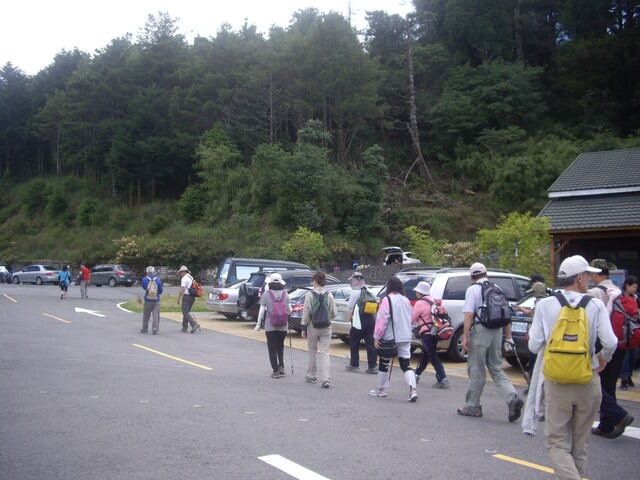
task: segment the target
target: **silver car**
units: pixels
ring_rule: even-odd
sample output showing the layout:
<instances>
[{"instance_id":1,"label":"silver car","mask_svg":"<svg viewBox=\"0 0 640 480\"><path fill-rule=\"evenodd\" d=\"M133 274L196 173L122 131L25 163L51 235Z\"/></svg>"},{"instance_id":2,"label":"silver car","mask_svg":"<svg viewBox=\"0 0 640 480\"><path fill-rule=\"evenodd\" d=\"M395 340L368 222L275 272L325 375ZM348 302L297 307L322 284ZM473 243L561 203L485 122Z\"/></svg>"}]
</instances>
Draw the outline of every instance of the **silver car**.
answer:
<instances>
[{"instance_id":1,"label":"silver car","mask_svg":"<svg viewBox=\"0 0 640 480\"><path fill-rule=\"evenodd\" d=\"M242 280L227 287L216 287L211 290L205 303L207 309L216 312L223 314L226 318L233 319L237 318L239 315L238 298L239 287L246 280Z\"/></svg>"},{"instance_id":2,"label":"silver car","mask_svg":"<svg viewBox=\"0 0 640 480\"><path fill-rule=\"evenodd\" d=\"M38 264L36 265L31 265L19 271L13 273L11 280L13 284L28 283L39 285L47 283L57 285L59 280L59 270L55 267L51 265L46 265Z\"/></svg>"},{"instance_id":3,"label":"silver car","mask_svg":"<svg viewBox=\"0 0 640 480\"><path fill-rule=\"evenodd\" d=\"M343 294L342 298L336 298L335 302L339 313L338 320L332 321L332 334L348 345L351 326L351 310L347 309L350 296L353 290L349 287L343 289ZM376 286L367 286L367 288L376 298L378 294L383 287L381 284Z\"/></svg>"}]
</instances>

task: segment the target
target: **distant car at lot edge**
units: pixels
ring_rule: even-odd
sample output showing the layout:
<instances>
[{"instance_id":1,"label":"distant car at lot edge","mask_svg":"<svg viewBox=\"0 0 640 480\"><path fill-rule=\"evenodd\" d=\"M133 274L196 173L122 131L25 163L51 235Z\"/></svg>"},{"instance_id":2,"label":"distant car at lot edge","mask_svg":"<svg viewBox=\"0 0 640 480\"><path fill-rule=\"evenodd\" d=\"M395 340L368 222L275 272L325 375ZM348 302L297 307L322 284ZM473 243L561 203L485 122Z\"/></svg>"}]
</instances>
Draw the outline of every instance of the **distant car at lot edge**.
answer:
<instances>
[{"instance_id":1,"label":"distant car at lot edge","mask_svg":"<svg viewBox=\"0 0 640 480\"><path fill-rule=\"evenodd\" d=\"M113 287L120 285L125 285L126 287L130 287L136 283L131 268L126 265L120 264L100 264L90 268L90 284L99 287L106 285Z\"/></svg>"},{"instance_id":2,"label":"distant car at lot edge","mask_svg":"<svg viewBox=\"0 0 640 480\"><path fill-rule=\"evenodd\" d=\"M38 285L47 284L53 284L57 285L59 281L59 270L55 267L51 265L35 264L37 265L30 265L19 271L14 272L11 277L12 284L29 283Z\"/></svg>"}]
</instances>

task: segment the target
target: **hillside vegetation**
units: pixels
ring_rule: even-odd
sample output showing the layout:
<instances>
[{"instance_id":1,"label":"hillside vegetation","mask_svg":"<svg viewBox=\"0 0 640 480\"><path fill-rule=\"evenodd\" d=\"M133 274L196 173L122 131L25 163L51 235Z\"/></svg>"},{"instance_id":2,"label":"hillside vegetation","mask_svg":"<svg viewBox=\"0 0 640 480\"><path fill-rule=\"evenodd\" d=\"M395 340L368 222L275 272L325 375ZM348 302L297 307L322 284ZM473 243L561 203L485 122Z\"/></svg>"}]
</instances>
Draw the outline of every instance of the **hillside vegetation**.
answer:
<instances>
[{"instance_id":1,"label":"hillside vegetation","mask_svg":"<svg viewBox=\"0 0 640 480\"><path fill-rule=\"evenodd\" d=\"M535 215L546 202L546 190L580 152L640 147L640 0L617 2L609 0L487 0L413 1L415 11L405 17L369 11L367 32L356 32L342 15L309 9L295 12L288 27L274 26L266 37L249 24L236 32L223 25L214 37L186 41L176 20L163 12L150 16L136 37L116 38L98 52L61 51L47 68L31 77L9 62L0 71L0 260L12 262L46 259L95 262L119 259L137 266L148 264L210 267L227 254L298 259L316 263L380 255L380 248L390 243L422 252L424 258L451 265L464 249L469 257L496 258L496 241L487 242L482 229L501 229L510 213Z\"/></svg>"}]
</instances>

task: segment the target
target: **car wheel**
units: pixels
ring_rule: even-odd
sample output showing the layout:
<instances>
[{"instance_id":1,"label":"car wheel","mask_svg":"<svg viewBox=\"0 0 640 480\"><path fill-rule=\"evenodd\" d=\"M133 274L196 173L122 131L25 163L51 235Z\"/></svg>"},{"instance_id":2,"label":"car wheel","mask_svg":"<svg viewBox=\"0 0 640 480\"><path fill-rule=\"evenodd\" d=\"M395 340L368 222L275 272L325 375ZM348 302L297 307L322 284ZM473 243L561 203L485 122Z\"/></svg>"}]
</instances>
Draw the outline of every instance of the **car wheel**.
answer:
<instances>
[{"instance_id":1,"label":"car wheel","mask_svg":"<svg viewBox=\"0 0 640 480\"><path fill-rule=\"evenodd\" d=\"M227 318L228 319L233 320L237 318L238 316L237 314L227 313L223 313L223 316Z\"/></svg>"},{"instance_id":2,"label":"car wheel","mask_svg":"<svg viewBox=\"0 0 640 480\"><path fill-rule=\"evenodd\" d=\"M117 285L117 279L113 277L111 277L108 282L108 285L111 287L116 287Z\"/></svg>"},{"instance_id":3,"label":"car wheel","mask_svg":"<svg viewBox=\"0 0 640 480\"><path fill-rule=\"evenodd\" d=\"M464 351L462 339L463 329L459 328L454 334L451 341L449 348L447 352L448 357L453 361L458 362L465 362L467 359L467 352Z\"/></svg>"},{"instance_id":4,"label":"car wheel","mask_svg":"<svg viewBox=\"0 0 640 480\"><path fill-rule=\"evenodd\" d=\"M510 356L505 356L507 363L511 366L516 368L520 368L520 364L519 364L517 359L516 356L508 355ZM522 368L527 368L529 362L528 358L520 358L520 362L522 363Z\"/></svg>"},{"instance_id":5,"label":"car wheel","mask_svg":"<svg viewBox=\"0 0 640 480\"><path fill-rule=\"evenodd\" d=\"M42 279L41 277L37 277L36 280L36 285L42 285Z\"/></svg>"},{"instance_id":6,"label":"car wheel","mask_svg":"<svg viewBox=\"0 0 640 480\"><path fill-rule=\"evenodd\" d=\"M13 284L17 284L16 285L20 284L20 280L18 276L14 276L13 279Z\"/></svg>"}]
</instances>

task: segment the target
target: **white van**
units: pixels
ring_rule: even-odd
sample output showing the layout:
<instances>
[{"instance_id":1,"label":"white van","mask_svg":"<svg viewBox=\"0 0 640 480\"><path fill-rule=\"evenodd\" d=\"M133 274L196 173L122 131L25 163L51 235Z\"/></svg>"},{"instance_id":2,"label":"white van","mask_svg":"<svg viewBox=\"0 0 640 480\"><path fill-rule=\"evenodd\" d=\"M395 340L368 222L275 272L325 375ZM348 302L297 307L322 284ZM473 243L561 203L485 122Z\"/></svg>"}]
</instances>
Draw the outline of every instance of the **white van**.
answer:
<instances>
[{"instance_id":1,"label":"white van","mask_svg":"<svg viewBox=\"0 0 640 480\"><path fill-rule=\"evenodd\" d=\"M230 257L223 260L219 265L215 280L214 285L218 287L224 287L249 278L251 273L266 270L270 271L285 270L313 270L307 265L295 262L281 260L246 258Z\"/></svg>"}]
</instances>

